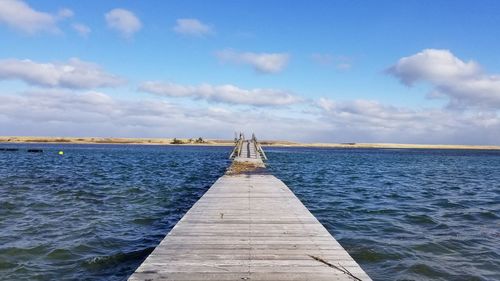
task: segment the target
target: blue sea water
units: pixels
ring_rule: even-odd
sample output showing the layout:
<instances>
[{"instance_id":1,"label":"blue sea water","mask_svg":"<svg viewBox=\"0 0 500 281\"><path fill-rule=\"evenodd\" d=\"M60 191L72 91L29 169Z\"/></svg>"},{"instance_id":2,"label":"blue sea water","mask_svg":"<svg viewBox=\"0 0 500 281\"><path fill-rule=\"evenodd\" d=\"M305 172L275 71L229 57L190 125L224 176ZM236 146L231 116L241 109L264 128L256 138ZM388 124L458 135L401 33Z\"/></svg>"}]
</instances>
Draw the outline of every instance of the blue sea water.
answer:
<instances>
[{"instance_id":1,"label":"blue sea water","mask_svg":"<svg viewBox=\"0 0 500 281\"><path fill-rule=\"evenodd\" d=\"M0 147L16 147L20 151L0 151L0 280L125 280L156 246L163 237L192 205L226 169L231 147L103 145L2 145ZM268 170L285 182L360 264L374 280L500 280L500 151L442 150L324 149L286 148L267 148ZM27 148L43 148L44 153L27 153ZM64 150L64 156L58 155L58 150Z\"/></svg>"},{"instance_id":2,"label":"blue sea water","mask_svg":"<svg viewBox=\"0 0 500 281\"><path fill-rule=\"evenodd\" d=\"M228 164L227 155L230 148L110 145L17 145L21 150L17 152L0 152L0 279L7 280L125 280L182 216L225 170ZM44 148L44 153L26 153L28 147ZM58 155L59 150L65 151L63 156Z\"/></svg>"}]
</instances>

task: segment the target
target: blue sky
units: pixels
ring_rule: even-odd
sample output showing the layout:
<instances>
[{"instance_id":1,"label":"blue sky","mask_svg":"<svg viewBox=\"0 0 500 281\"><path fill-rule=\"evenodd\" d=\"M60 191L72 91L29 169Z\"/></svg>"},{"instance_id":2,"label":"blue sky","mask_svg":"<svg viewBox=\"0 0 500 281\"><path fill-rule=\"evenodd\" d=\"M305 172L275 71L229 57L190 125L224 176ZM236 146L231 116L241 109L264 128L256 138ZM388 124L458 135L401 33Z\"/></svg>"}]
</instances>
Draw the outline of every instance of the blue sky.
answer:
<instances>
[{"instance_id":1,"label":"blue sky","mask_svg":"<svg viewBox=\"0 0 500 281\"><path fill-rule=\"evenodd\" d=\"M235 130L254 131L263 138L316 142L379 142L500 144L500 54L500 3L495 1L213 1L39 1L1 0L0 5L0 135L48 135L142 137L187 137L230 138Z\"/></svg>"}]
</instances>

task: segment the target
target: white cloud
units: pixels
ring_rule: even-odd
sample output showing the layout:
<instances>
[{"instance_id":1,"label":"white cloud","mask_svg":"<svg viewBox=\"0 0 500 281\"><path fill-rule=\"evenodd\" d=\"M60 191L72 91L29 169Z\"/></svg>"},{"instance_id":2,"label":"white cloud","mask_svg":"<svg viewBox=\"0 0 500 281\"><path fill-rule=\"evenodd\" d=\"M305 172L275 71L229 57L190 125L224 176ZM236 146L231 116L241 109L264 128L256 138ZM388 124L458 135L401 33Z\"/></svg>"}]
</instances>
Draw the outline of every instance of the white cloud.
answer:
<instances>
[{"instance_id":1,"label":"white cloud","mask_svg":"<svg viewBox=\"0 0 500 281\"><path fill-rule=\"evenodd\" d=\"M54 33L59 32L57 25L57 21L63 19L73 16L73 12L68 9L62 9L56 14L52 14L35 10L22 0L0 0L0 23L3 23L15 29L25 33L32 34L39 32L49 32Z\"/></svg>"},{"instance_id":2,"label":"white cloud","mask_svg":"<svg viewBox=\"0 0 500 281\"><path fill-rule=\"evenodd\" d=\"M80 36L84 37L88 37L88 36L91 32L91 28L86 25L80 23L76 23L72 25L72 27Z\"/></svg>"},{"instance_id":3,"label":"white cloud","mask_svg":"<svg viewBox=\"0 0 500 281\"><path fill-rule=\"evenodd\" d=\"M279 106L295 104L301 101L300 98L284 91L272 89L262 89L258 88L249 90L239 88L233 85L218 85L202 84L197 86L181 85L167 82L149 81L142 84L139 88L140 91L146 92L163 96L176 97L190 97L196 99L201 99L209 101L230 104L234 104L258 106Z\"/></svg>"},{"instance_id":4,"label":"white cloud","mask_svg":"<svg viewBox=\"0 0 500 281\"><path fill-rule=\"evenodd\" d=\"M184 18L182 19L178 19L176 20L176 24L173 29L176 33L182 34L184 35L201 37L202 36L213 34L214 32L213 28L208 25L203 23L197 19L191 18Z\"/></svg>"},{"instance_id":5,"label":"white cloud","mask_svg":"<svg viewBox=\"0 0 500 281\"><path fill-rule=\"evenodd\" d=\"M87 89L99 87L114 87L124 83L123 79L104 71L96 64L88 62L82 61L76 58L72 58L67 63L41 63L28 60L10 59L0 60L0 80L21 80L29 84L46 87L56 87L80 89Z\"/></svg>"},{"instance_id":6,"label":"white cloud","mask_svg":"<svg viewBox=\"0 0 500 281\"><path fill-rule=\"evenodd\" d=\"M105 18L107 22L109 28L113 29L119 32L122 36L126 38L130 38L137 32L142 28L142 24L138 17L132 12L124 9L117 8L112 10L105 14Z\"/></svg>"},{"instance_id":7,"label":"white cloud","mask_svg":"<svg viewBox=\"0 0 500 281\"><path fill-rule=\"evenodd\" d=\"M419 82L426 82L433 86L433 90L429 97L445 97L449 99L449 107L454 108L481 107L481 108L500 109L500 75L496 74L491 75L484 73L479 64L474 61L470 61L466 62L456 57L448 50L427 49L411 56L402 58L394 65L388 69L388 73L396 77L406 85L411 86Z\"/></svg>"},{"instance_id":8,"label":"white cloud","mask_svg":"<svg viewBox=\"0 0 500 281\"><path fill-rule=\"evenodd\" d=\"M238 64L244 64L252 66L256 71L263 73L276 73L280 72L285 68L288 63L290 56L285 53L264 53L242 52L237 52L230 49L220 51L215 54L221 62L228 62Z\"/></svg>"}]
</instances>

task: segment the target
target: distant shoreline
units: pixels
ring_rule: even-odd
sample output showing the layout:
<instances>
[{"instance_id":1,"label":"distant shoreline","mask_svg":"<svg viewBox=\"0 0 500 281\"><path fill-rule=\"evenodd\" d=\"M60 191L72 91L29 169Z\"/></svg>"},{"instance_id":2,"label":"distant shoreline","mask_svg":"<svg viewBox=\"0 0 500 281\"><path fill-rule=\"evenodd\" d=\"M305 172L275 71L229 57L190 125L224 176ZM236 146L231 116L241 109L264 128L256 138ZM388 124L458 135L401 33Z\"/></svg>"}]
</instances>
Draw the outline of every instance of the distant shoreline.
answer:
<instances>
[{"instance_id":1,"label":"distant shoreline","mask_svg":"<svg viewBox=\"0 0 500 281\"><path fill-rule=\"evenodd\" d=\"M67 144L120 144L143 145L199 145L230 146L234 145L233 140L200 140L193 138L194 139L171 138L120 138L88 137L35 137L27 136L29 137L9 136L0 136L0 143L37 143L60 144L62 143Z\"/></svg>"},{"instance_id":2,"label":"distant shoreline","mask_svg":"<svg viewBox=\"0 0 500 281\"><path fill-rule=\"evenodd\" d=\"M34 137L4 136L0 138L0 144L11 143L29 143L38 144L42 143L55 144L119 144L142 145L191 145L214 146L231 146L235 143L231 140L197 139L189 139L181 138L177 139L171 138L113 138L91 137ZM271 141L265 140L260 142L263 146L274 147L300 147L323 148L370 148L393 149L464 149L487 150L500 150L500 145L446 145L438 144L434 145L426 144L407 144L385 143L301 143L286 141Z\"/></svg>"}]
</instances>

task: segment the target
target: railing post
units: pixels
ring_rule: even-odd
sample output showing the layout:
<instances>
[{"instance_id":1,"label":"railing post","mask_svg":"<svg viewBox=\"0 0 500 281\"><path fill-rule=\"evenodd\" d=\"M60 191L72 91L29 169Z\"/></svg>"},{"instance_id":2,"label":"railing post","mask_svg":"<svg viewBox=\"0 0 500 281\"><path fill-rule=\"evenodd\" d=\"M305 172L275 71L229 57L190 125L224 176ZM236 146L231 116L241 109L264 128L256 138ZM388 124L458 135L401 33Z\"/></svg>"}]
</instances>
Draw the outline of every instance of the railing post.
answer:
<instances>
[{"instance_id":1,"label":"railing post","mask_svg":"<svg viewBox=\"0 0 500 281\"><path fill-rule=\"evenodd\" d=\"M234 147L232 152L229 157L229 159L233 159L234 157L241 156L241 148L243 140L242 134L240 132L240 137L235 144L235 147Z\"/></svg>"}]
</instances>

